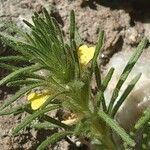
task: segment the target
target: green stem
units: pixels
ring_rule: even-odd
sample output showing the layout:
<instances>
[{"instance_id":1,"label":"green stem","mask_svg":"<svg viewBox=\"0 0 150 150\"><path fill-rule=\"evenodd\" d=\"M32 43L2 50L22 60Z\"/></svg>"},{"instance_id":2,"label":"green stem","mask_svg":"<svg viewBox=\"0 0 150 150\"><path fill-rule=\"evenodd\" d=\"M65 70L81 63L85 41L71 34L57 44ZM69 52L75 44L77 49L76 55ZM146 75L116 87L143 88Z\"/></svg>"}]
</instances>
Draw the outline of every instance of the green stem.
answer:
<instances>
[{"instance_id":1,"label":"green stem","mask_svg":"<svg viewBox=\"0 0 150 150\"><path fill-rule=\"evenodd\" d=\"M116 148L114 144L109 137L107 137L107 136L103 138L103 142L106 146L108 149L109 150L116 150Z\"/></svg>"},{"instance_id":2,"label":"green stem","mask_svg":"<svg viewBox=\"0 0 150 150\"><path fill-rule=\"evenodd\" d=\"M92 122L93 122L92 124L92 128L94 132L93 132L95 137L103 144L107 147L108 150L116 150L116 147L113 142L111 138L110 134L108 134L108 131L105 123L101 121L98 121L100 120L95 118Z\"/></svg>"}]
</instances>

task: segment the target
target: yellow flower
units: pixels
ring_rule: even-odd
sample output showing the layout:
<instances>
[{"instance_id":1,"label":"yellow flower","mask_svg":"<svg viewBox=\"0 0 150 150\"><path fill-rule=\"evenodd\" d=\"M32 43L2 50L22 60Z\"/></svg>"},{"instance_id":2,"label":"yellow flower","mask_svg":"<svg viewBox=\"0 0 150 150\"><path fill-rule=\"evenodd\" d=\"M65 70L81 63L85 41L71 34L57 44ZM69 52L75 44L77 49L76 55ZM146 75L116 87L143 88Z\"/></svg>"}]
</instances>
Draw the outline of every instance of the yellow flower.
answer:
<instances>
[{"instance_id":1,"label":"yellow flower","mask_svg":"<svg viewBox=\"0 0 150 150\"><path fill-rule=\"evenodd\" d=\"M67 125L73 125L77 123L81 120L82 117L76 114L72 113L71 113L68 118L62 121L61 122Z\"/></svg>"},{"instance_id":2,"label":"yellow flower","mask_svg":"<svg viewBox=\"0 0 150 150\"><path fill-rule=\"evenodd\" d=\"M93 57L94 56L95 48L96 47L88 47L87 45L83 45L79 47L78 51L79 61L81 65L82 66L86 66Z\"/></svg>"},{"instance_id":3,"label":"yellow flower","mask_svg":"<svg viewBox=\"0 0 150 150\"><path fill-rule=\"evenodd\" d=\"M46 101L49 97L49 96L51 96L46 93L41 93L43 94L39 93L41 94L33 92L31 93L27 96L27 100L31 103L31 108L34 110L36 110L40 108Z\"/></svg>"}]
</instances>

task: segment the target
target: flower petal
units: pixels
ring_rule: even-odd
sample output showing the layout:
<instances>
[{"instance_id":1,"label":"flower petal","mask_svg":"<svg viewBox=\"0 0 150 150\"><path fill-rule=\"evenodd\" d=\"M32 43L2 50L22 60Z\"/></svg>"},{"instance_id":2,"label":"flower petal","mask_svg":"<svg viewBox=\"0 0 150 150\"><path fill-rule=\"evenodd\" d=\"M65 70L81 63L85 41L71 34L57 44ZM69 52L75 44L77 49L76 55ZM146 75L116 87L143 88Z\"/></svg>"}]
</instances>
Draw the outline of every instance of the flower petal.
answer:
<instances>
[{"instance_id":1,"label":"flower petal","mask_svg":"<svg viewBox=\"0 0 150 150\"><path fill-rule=\"evenodd\" d=\"M80 64L83 66L87 65L92 58L93 58L95 50L95 47L89 47L88 49L87 45L83 45L79 47L78 52Z\"/></svg>"},{"instance_id":2,"label":"flower petal","mask_svg":"<svg viewBox=\"0 0 150 150\"><path fill-rule=\"evenodd\" d=\"M31 108L34 110L36 110L40 108L46 101L49 97L49 95L43 94L39 94L34 92L30 94L29 94L27 98L31 103Z\"/></svg>"}]
</instances>

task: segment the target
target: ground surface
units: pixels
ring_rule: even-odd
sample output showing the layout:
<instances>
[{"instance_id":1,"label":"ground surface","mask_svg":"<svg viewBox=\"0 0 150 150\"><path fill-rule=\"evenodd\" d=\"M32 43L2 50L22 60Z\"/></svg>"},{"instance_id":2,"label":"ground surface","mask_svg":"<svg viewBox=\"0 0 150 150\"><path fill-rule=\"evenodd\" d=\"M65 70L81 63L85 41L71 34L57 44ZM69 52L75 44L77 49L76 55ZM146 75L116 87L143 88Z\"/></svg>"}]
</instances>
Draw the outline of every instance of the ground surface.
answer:
<instances>
[{"instance_id":1,"label":"ground surface","mask_svg":"<svg viewBox=\"0 0 150 150\"><path fill-rule=\"evenodd\" d=\"M100 5L100 0L91 1L85 0L23 0L0 0L0 19L11 19L17 22L18 26L25 27L21 21L24 18L31 21L31 15L33 11L41 12L41 7L46 7L51 14L55 17L61 25L67 35L68 25L69 10L75 10L76 16L77 26L82 37L84 41L90 45L95 45L99 30L104 30L106 35L105 38L104 57L109 59L113 54L119 51L129 50L134 48L142 37L145 35L150 39L150 11L146 8L144 4L139 7L130 1L122 2L115 0L116 3L110 2L106 3L102 1ZM25 132L21 135L17 137L12 138L10 134L10 129L15 127L21 120L26 114L21 115L23 116L14 116L0 117L0 150L34 150L40 141L41 141L41 137L52 131L43 131L39 132L31 130ZM2 102L6 97L10 96L13 90L7 89L0 87L0 102ZM59 145L52 149L63 150L67 150L68 145L67 142L61 142ZM0 70L0 79L6 73L2 70ZM0 55L5 55L6 52L3 52L1 47L0 51ZM22 100L24 103L25 99ZM40 135L44 132L44 134Z\"/></svg>"}]
</instances>

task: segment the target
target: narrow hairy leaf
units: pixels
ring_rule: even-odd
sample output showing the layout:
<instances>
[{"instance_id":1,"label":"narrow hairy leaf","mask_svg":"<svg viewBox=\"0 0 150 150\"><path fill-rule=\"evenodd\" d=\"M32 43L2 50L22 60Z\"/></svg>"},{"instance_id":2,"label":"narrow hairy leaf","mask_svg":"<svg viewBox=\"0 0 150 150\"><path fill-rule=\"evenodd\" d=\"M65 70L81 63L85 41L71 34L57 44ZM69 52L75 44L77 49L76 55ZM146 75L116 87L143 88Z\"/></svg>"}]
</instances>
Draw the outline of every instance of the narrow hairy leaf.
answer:
<instances>
[{"instance_id":1,"label":"narrow hairy leaf","mask_svg":"<svg viewBox=\"0 0 150 150\"><path fill-rule=\"evenodd\" d=\"M44 51L43 53L44 49L40 50L42 49L39 49L39 47L36 47L31 44L30 43L30 42L27 43L24 41L19 40L4 33L0 33L0 34L3 38L5 42L16 50L20 52L27 57L30 57L28 56L32 57L32 59L36 58L36 60L42 64L44 63L45 64L48 66L49 66L49 62L48 64L45 60L45 58L47 58L47 60L49 55L45 55Z\"/></svg>"},{"instance_id":2,"label":"narrow hairy leaf","mask_svg":"<svg viewBox=\"0 0 150 150\"><path fill-rule=\"evenodd\" d=\"M150 108L148 108L140 119L139 119L135 125L135 129L139 130L141 128L147 123L150 121Z\"/></svg>"},{"instance_id":3,"label":"narrow hairy leaf","mask_svg":"<svg viewBox=\"0 0 150 150\"><path fill-rule=\"evenodd\" d=\"M21 130L27 126L29 124L35 119L41 115L43 115L45 113L55 109L58 109L60 107L57 105L55 106L51 106L41 110L36 111L32 114L28 116L12 131L13 136L14 135L15 135Z\"/></svg>"},{"instance_id":4,"label":"narrow hairy leaf","mask_svg":"<svg viewBox=\"0 0 150 150\"><path fill-rule=\"evenodd\" d=\"M135 79L132 79L127 87L119 99L117 103L114 107L112 111L112 117L114 117L120 107L124 101L130 93L134 87L136 83L137 83L141 76L141 73L139 74L135 77L133 78Z\"/></svg>"},{"instance_id":5,"label":"narrow hairy leaf","mask_svg":"<svg viewBox=\"0 0 150 150\"><path fill-rule=\"evenodd\" d=\"M98 110L100 107L100 102L102 102L102 107L105 113L107 111L106 102L105 101L104 92L108 85L110 80L111 80L114 70L114 68L110 68L110 69L103 81L100 89L98 92L97 96L96 97Z\"/></svg>"},{"instance_id":6,"label":"narrow hairy leaf","mask_svg":"<svg viewBox=\"0 0 150 150\"><path fill-rule=\"evenodd\" d=\"M71 127L65 124L60 122L60 121L49 116L45 114L44 115L43 114L41 118L40 116L40 120L43 121L49 122L49 123L57 126L61 128L66 129L66 130L71 129ZM27 113L31 114L35 113L34 112L31 108L27 107L26 106L25 110ZM60 106L59 104L58 106Z\"/></svg>"},{"instance_id":7,"label":"narrow hairy leaf","mask_svg":"<svg viewBox=\"0 0 150 150\"><path fill-rule=\"evenodd\" d=\"M43 85L43 83L36 83L38 84L34 84L21 89L17 92L16 93L16 94L5 100L4 105L3 103L0 107L0 111L1 111L5 108L11 104L19 98L23 96L24 96L25 93L31 90L36 87L39 87Z\"/></svg>"},{"instance_id":8,"label":"narrow hairy leaf","mask_svg":"<svg viewBox=\"0 0 150 150\"><path fill-rule=\"evenodd\" d=\"M53 118L47 115L44 115L43 118L44 120L56 125L67 130L70 129L70 126L69 126L65 124L60 122L60 121Z\"/></svg>"},{"instance_id":9,"label":"narrow hairy leaf","mask_svg":"<svg viewBox=\"0 0 150 150\"><path fill-rule=\"evenodd\" d=\"M80 67L79 60L78 53L75 41L73 40L72 39L71 44L70 49L71 47L70 51L73 51L73 60L75 64L75 79L78 79L80 76Z\"/></svg>"},{"instance_id":10,"label":"narrow hairy leaf","mask_svg":"<svg viewBox=\"0 0 150 150\"><path fill-rule=\"evenodd\" d=\"M103 94L101 86L101 74L100 70L101 72L100 66L98 66L97 59L102 50L103 43L104 39L104 31L103 31L99 33L99 37L98 42L97 42L95 51L94 56L92 60L91 71L91 77L93 73L95 73L96 83L99 91L97 95L97 100L96 104L97 103L95 108L96 112L98 110L100 106L100 102L102 98L104 98L102 94ZM104 107L104 111L106 109L105 105ZM104 100L103 101L104 103Z\"/></svg>"},{"instance_id":11,"label":"narrow hairy leaf","mask_svg":"<svg viewBox=\"0 0 150 150\"><path fill-rule=\"evenodd\" d=\"M26 38L27 42L31 43L32 45L36 46L36 43L33 36L27 33L26 34Z\"/></svg>"},{"instance_id":12,"label":"narrow hairy leaf","mask_svg":"<svg viewBox=\"0 0 150 150\"><path fill-rule=\"evenodd\" d=\"M97 105L96 111L98 111L101 105L102 102L102 107L104 112L108 111L107 110L107 108L105 100L104 94L100 89L97 93L96 98L96 107Z\"/></svg>"},{"instance_id":13,"label":"narrow hairy leaf","mask_svg":"<svg viewBox=\"0 0 150 150\"><path fill-rule=\"evenodd\" d=\"M4 78L0 81L0 85L3 85L10 81L16 77L20 75L33 69L35 69L40 68L36 65L33 65L31 66L19 69L13 72Z\"/></svg>"},{"instance_id":14,"label":"narrow hairy leaf","mask_svg":"<svg viewBox=\"0 0 150 150\"><path fill-rule=\"evenodd\" d=\"M138 46L129 60L121 75L117 84L113 92L112 97L108 108L108 112L110 115L114 104L114 103L118 96L120 90L123 84L126 80L129 74L134 66L138 59L141 55L148 41L147 38L143 38L141 42L140 42Z\"/></svg>"},{"instance_id":15,"label":"narrow hairy leaf","mask_svg":"<svg viewBox=\"0 0 150 150\"><path fill-rule=\"evenodd\" d=\"M104 40L104 31L103 31L99 33L99 38L97 42L95 51L94 56L92 60L91 71L91 75L94 73L95 74L96 82L99 92L98 97L100 96L101 98L101 88L102 90L101 85L101 69L100 65L98 68L97 59L100 54L101 54L102 50L102 48ZM97 105L99 109L100 103L100 98L97 99ZM105 108L103 109L106 109L106 107L104 106Z\"/></svg>"},{"instance_id":16,"label":"narrow hairy leaf","mask_svg":"<svg viewBox=\"0 0 150 150\"><path fill-rule=\"evenodd\" d=\"M16 38L7 34L3 32L0 32L0 35L1 39L6 45L11 47L12 49L13 47L13 50L18 52L22 52L22 49L20 49L20 45L17 44L20 42L17 38Z\"/></svg>"},{"instance_id":17,"label":"narrow hairy leaf","mask_svg":"<svg viewBox=\"0 0 150 150\"><path fill-rule=\"evenodd\" d=\"M49 104L51 104L49 103L57 97L65 93L67 91L63 91L58 93L57 93L49 97L46 101L41 107L41 109L43 109Z\"/></svg>"},{"instance_id":18,"label":"narrow hairy leaf","mask_svg":"<svg viewBox=\"0 0 150 150\"><path fill-rule=\"evenodd\" d=\"M100 91L101 88L101 71L99 66L98 68L98 64L96 64L95 69L95 75L97 86Z\"/></svg>"},{"instance_id":19,"label":"narrow hairy leaf","mask_svg":"<svg viewBox=\"0 0 150 150\"><path fill-rule=\"evenodd\" d=\"M1 63L0 64L0 68L2 68L10 71L14 71L19 69L20 68L9 64Z\"/></svg>"},{"instance_id":20,"label":"narrow hairy leaf","mask_svg":"<svg viewBox=\"0 0 150 150\"><path fill-rule=\"evenodd\" d=\"M107 87L109 83L109 82L111 79L114 72L114 68L112 68L114 67L110 68L109 72L107 74L102 83L102 92L103 90L104 92Z\"/></svg>"},{"instance_id":21,"label":"narrow hairy leaf","mask_svg":"<svg viewBox=\"0 0 150 150\"><path fill-rule=\"evenodd\" d=\"M75 38L75 15L73 9L70 14L70 41L74 40Z\"/></svg>"},{"instance_id":22,"label":"narrow hairy leaf","mask_svg":"<svg viewBox=\"0 0 150 150\"><path fill-rule=\"evenodd\" d=\"M77 27L76 26L75 33L75 39L77 47L81 46L83 43L82 39L78 31Z\"/></svg>"},{"instance_id":23,"label":"narrow hairy leaf","mask_svg":"<svg viewBox=\"0 0 150 150\"><path fill-rule=\"evenodd\" d=\"M6 84L8 87L17 86L25 85L29 85L34 84L39 82L41 80L15 80L17 81L12 81Z\"/></svg>"},{"instance_id":24,"label":"narrow hairy leaf","mask_svg":"<svg viewBox=\"0 0 150 150\"><path fill-rule=\"evenodd\" d=\"M44 54L49 54L49 46L46 42L44 38L43 40L42 36L41 38L40 35L33 31L32 32L33 37L34 35L35 41L36 43L38 48L41 49L42 47L43 51L44 52L46 53Z\"/></svg>"},{"instance_id":25,"label":"narrow hairy leaf","mask_svg":"<svg viewBox=\"0 0 150 150\"><path fill-rule=\"evenodd\" d=\"M76 79L80 78L80 71L81 73L80 68L78 53L77 48L78 48L76 44L75 37L76 28L75 19L75 15L73 9L70 13L70 28L69 26L70 32L70 52L72 59L72 60L75 65L75 76L74 74L75 78Z\"/></svg>"},{"instance_id":26,"label":"narrow hairy leaf","mask_svg":"<svg viewBox=\"0 0 150 150\"><path fill-rule=\"evenodd\" d=\"M15 108L10 108L0 112L0 116L7 115L14 114L18 113L16 114L24 112L24 109L28 104L27 105L14 107Z\"/></svg>"},{"instance_id":27,"label":"narrow hairy leaf","mask_svg":"<svg viewBox=\"0 0 150 150\"><path fill-rule=\"evenodd\" d=\"M94 72L97 64L97 60L98 56L102 51L102 49L104 38L104 31L103 31L99 33L99 37L97 42L95 51L94 56L92 60L92 72ZM100 82L100 81L99 80L99 82Z\"/></svg>"},{"instance_id":28,"label":"narrow hairy leaf","mask_svg":"<svg viewBox=\"0 0 150 150\"><path fill-rule=\"evenodd\" d=\"M57 33L62 45L63 47L64 45L64 41L63 37L64 39L62 31L56 19L54 18L52 18L53 22L55 26L56 32Z\"/></svg>"},{"instance_id":29,"label":"narrow hairy leaf","mask_svg":"<svg viewBox=\"0 0 150 150\"><path fill-rule=\"evenodd\" d=\"M33 28L35 27L32 25L32 24L25 20L22 21L26 24L26 25L32 29Z\"/></svg>"},{"instance_id":30,"label":"narrow hairy leaf","mask_svg":"<svg viewBox=\"0 0 150 150\"><path fill-rule=\"evenodd\" d=\"M54 128L58 128L58 126L49 122L44 122L42 123L38 123L34 125L32 125L33 128L40 129L47 129Z\"/></svg>"},{"instance_id":31,"label":"narrow hairy leaf","mask_svg":"<svg viewBox=\"0 0 150 150\"><path fill-rule=\"evenodd\" d=\"M51 34L55 36L56 35L55 30L55 28L53 22L52 17L50 17L50 16L45 8L43 10L46 18L46 22L49 28L49 30L53 33Z\"/></svg>"},{"instance_id":32,"label":"narrow hairy leaf","mask_svg":"<svg viewBox=\"0 0 150 150\"><path fill-rule=\"evenodd\" d=\"M51 40L49 41L51 41L56 44L59 44L59 38L58 40L57 35L55 27L53 23L53 21L51 17L50 16L51 26L50 24L45 22L45 20L39 17L34 16L33 18L32 16L33 23L34 21L35 27L36 27L34 31L38 31L37 30L41 32L43 35L49 39ZM49 38L48 37L49 35Z\"/></svg>"},{"instance_id":33,"label":"narrow hairy leaf","mask_svg":"<svg viewBox=\"0 0 150 150\"><path fill-rule=\"evenodd\" d=\"M146 123L148 124L145 124L142 128L143 132L142 133L142 138L140 143L142 144L138 147L143 150L148 150L150 145L149 146L150 138L150 124Z\"/></svg>"},{"instance_id":34,"label":"narrow hairy leaf","mask_svg":"<svg viewBox=\"0 0 150 150\"><path fill-rule=\"evenodd\" d=\"M64 131L62 132L53 134L53 135L49 137L38 146L37 150L43 150L47 148L50 144L53 144L60 140L68 135L71 135L73 133L68 131Z\"/></svg>"},{"instance_id":35,"label":"narrow hairy leaf","mask_svg":"<svg viewBox=\"0 0 150 150\"><path fill-rule=\"evenodd\" d=\"M1 26L3 23L3 27L5 27L7 33L16 33L14 34L18 37L25 37L25 33L21 30L23 29L18 27L18 26L14 21L10 20L6 19L8 20L3 19L3 20L0 19Z\"/></svg>"},{"instance_id":36,"label":"narrow hairy leaf","mask_svg":"<svg viewBox=\"0 0 150 150\"><path fill-rule=\"evenodd\" d=\"M25 57L21 56L7 56L3 57L0 57L0 62L12 62L10 61L19 62L27 62L28 61Z\"/></svg>"},{"instance_id":37,"label":"narrow hairy leaf","mask_svg":"<svg viewBox=\"0 0 150 150\"><path fill-rule=\"evenodd\" d=\"M113 130L121 137L124 142L125 142L130 146L134 146L135 144L134 140L126 133L124 129L119 126L118 122L117 122L108 116L105 112L101 111L98 113L98 114L103 121L106 122L109 127Z\"/></svg>"}]
</instances>

